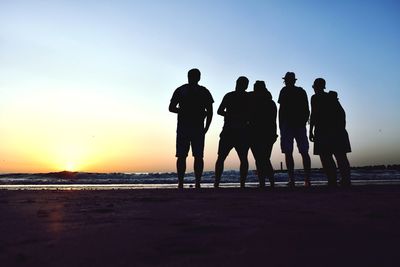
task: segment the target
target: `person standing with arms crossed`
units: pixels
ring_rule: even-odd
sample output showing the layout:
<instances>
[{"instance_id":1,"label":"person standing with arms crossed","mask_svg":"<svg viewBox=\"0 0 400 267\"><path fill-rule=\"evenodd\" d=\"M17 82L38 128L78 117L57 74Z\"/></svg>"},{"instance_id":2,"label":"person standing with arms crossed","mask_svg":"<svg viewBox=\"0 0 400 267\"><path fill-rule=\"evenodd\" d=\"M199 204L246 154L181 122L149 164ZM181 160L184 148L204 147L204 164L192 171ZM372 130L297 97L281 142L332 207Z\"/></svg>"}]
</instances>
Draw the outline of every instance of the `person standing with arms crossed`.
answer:
<instances>
[{"instance_id":1,"label":"person standing with arms crossed","mask_svg":"<svg viewBox=\"0 0 400 267\"><path fill-rule=\"evenodd\" d=\"M295 86L296 80L295 73L291 72L287 72L283 78L286 86L281 89L278 101L280 105L279 112L279 123L281 138L281 149L284 154L289 178L288 187L295 187L293 150L294 140L295 138L298 149L302 157L305 176L305 186L310 186L310 178L311 160L308 152L309 148L309 144L306 132L306 124L308 121L310 113L309 108L307 94L303 88Z\"/></svg>"},{"instance_id":2,"label":"person standing with arms crossed","mask_svg":"<svg viewBox=\"0 0 400 267\"><path fill-rule=\"evenodd\" d=\"M198 84L202 75L198 69L191 69L188 73L188 83L181 86L175 90L171 99L169 107L169 111L178 114L176 142L176 154L177 160L176 164L178 177L178 188L183 188L184 179L186 168L186 160L191 145L192 148L192 154L194 158L195 188L200 188L201 179L203 171L204 162L203 158L204 152L205 135L209 128L212 120L213 112L212 105L214 101L211 94L208 89ZM204 120L206 121L204 126Z\"/></svg>"}]
</instances>

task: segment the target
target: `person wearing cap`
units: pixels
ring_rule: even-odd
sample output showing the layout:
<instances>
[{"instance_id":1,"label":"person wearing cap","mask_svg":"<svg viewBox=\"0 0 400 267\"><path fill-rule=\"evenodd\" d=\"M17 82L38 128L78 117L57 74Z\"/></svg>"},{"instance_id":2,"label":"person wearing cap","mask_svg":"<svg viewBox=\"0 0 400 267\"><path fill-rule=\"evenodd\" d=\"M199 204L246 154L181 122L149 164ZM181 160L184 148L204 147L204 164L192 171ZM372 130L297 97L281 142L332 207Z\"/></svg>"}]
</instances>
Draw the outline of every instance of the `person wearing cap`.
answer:
<instances>
[{"instance_id":1,"label":"person wearing cap","mask_svg":"<svg viewBox=\"0 0 400 267\"><path fill-rule=\"evenodd\" d=\"M310 114L308 100L306 92L303 88L295 86L296 80L295 73L291 72L287 72L283 78L286 86L281 89L278 101L280 105L279 112L279 125L281 137L281 149L284 154L289 177L289 181L288 185L291 187L295 187L293 150L294 140L296 140L298 150L302 157L305 177L305 186L310 186L310 178L311 160L308 152L309 148L309 144L306 131L306 124L308 121Z\"/></svg>"},{"instance_id":2,"label":"person wearing cap","mask_svg":"<svg viewBox=\"0 0 400 267\"><path fill-rule=\"evenodd\" d=\"M325 92L326 82L323 78L316 78L312 86L315 93L311 98L311 107L310 128L309 137L311 142L314 142L314 155L319 155L320 157L323 169L328 178L328 186L336 186L337 182L336 165L333 156L335 157L340 171L341 177L340 185L347 186L351 185L350 170L350 165L347 157L347 153L351 152L351 148L348 134L345 128L346 124L345 112L338 100L337 93L334 91Z\"/></svg>"},{"instance_id":3,"label":"person wearing cap","mask_svg":"<svg viewBox=\"0 0 400 267\"><path fill-rule=\"evenodd\" d=\"M191 69L188 73L188 83L177 88L174 92L169 105L169 111L178 114L178 118L176 134L176 153L177 161L176 163L178 179L178 188L183 189L184 177L186 169L186 159L191 146L192 152L194 159L195 187L200 189L200 184L203 171L204 162L203 160L205 135L209 128L212 120L213 112L212 105L214 101L211 94L208 89L198 84L200 80L201 74L198 69Z\"/></svg>"},{"instance_id":4,"label":"person wearing cap","mask_svg":"<svg viewBox=\"0 0 400 267\"><path fill-rule=\"evenodd\" d=\"M270 159L273 146L277 138L277 124L276 126L277 108L275 103L272 99L272 95L267 89L264 81L256 81L254 85L254 91L249 93L249 110L250 148L255 160L259 182L261 188L265 187L265 181L268 177L271 187L274 187L274 171Z\"/></svg>"},{"instance_id":5,"label":"person wearing cap","mask_svg":"<svg viewBox=\"0 0 400 267\"><path fill-rule=\"evenodd\" d=\"M215 166L215 180L214 187L218 188L223 171L224 166L224 162L231 150L235 148L240 160L240 184L241 188L244 188L248 172L248 152L249 148L248 141L248 94L246 91L248 87L249 81L246 77L241 76L237 79L235 91L230 92L225 95L217 111L218 114L224 117L224 125L220 137L218 149L218 157Z\"/></svg>"}]
</instances>

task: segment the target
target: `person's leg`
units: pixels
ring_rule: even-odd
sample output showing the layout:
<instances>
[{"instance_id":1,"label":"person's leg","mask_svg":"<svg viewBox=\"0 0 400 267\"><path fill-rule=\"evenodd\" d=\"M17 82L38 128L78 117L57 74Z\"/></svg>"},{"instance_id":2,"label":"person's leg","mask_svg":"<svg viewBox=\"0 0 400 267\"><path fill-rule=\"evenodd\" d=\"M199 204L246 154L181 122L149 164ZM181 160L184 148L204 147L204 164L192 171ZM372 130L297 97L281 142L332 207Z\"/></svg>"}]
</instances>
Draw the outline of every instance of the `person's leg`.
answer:
<instances>
[{"instance_id":1,"label":"person's leg","mask_svg":"<svg viewBox=\"0 0 400 267\"><path fill-rule=\"evenodd\" d=\"M201 179L203 172L204 162L203 157L194 157L194 164L195 182L195 186L196 188L200 188Z\"/></svg>"},{"instance_id":2,"label":"person's leg","mask_svg":"<svg viewBox=\"0 0 400 267\"><path fill-rule=\"evenodd\" d=\"M270 184L271 187L274 187L275 185L274 171L270 160L268 157L266 167L266 177L268 177Z\"/></svg>"},{"instance_id":3,"label":"person's leg","mask_svg":"<svg viewBox=\"0 0 400 267\"><path fill-rule=\"evenodd\" d=\"M285 153L285 160L288 174L289 178L289 183L287 184L291 187L295 186L294 177L294 163L293 154L291 153Z\"/></svg>"},{"instance_id":4,"label":"person's leg","mask_svg":"<svg viewBox=\"0 0 400 267\"><path fill-rule=\"evenodd\" d=\"M218 157L215 166L215 178L214 187L217 188L219 187L220 181L224 168L224 162L226 158L226 156L224 155L218 155Z\"/></svg>"},{"instance_id":5,"label":"person's leg","mask_svg":"<svg viewBox=\"0 0 400 267\"><path fill-rule=\"evenodd\" d=\"M237 151L240 161L240 187L243 188L245 187L246 177L247 179L249 165L248 160L248 149L242 150L244 149L242 149L237 150Z\"/></svg>"},{"instance_id":6,"label":"person's leg","mask_svg":"<svg viewBox=\"0 0 400 267\"><path fill-rule=\"evenodd\" d=\"M177 160L176 165L177 169L178 181L178 188L182 189L183 188L184 174L185 176L186 166L186 157L178 157Z\"/></svg>"},{"instance_id":7,"label":"person's leg","mask_svg":"<svg viewBox=\"0 0 400 267\"><path fill-rule=\"evenodd\" d=\"M202 128L197 129L196 127L192 133L191 140L192 152L194 159L194 166L193 166L195 177L195 187L200 189L201 185L201 179L203 172L204 162L203 158L204 152L204 144L205 138L204 129Z\"/></svg>"},{"instance_id":8,"label":"person's leg","mask_svg":"<svg viewBox=\"0 0 400 267\"><path fill-rule=\"evenodd\" d=\"M308 152L309 150L309 144L307 135L306 131L306 127L295 128L295 132L294 134L298 148L300 155L301 153L303 163L304 177L304 182L305 186L310 186L310 178L311 164L311 160Z\"/></svg>"},{"instance_id":9,"label":"person's leg","mask_svg":"<svg viewBox=\"0 0 400 267\"><path fill-rule=\"evenodd\" d=\"M257 174L259 181L259 187L261 188L265 188L266 176L266 167L264 162L265 161L259 158L255 160L257 170Z\"/></svg>"},{"instance_id":10,"label":"person's leg","mask_svg":"<svg viewBox=\"0 0 400 267\"><path fill-rule=\"evenodd\" d=\"M328 186L335 186L337 185L337 181L336 166L335 162L334 162L332 154L326 153L322 154L320 154L320 157L324 172L326 173L328 180Z\"/></svg>"},{"instance_id":11,"label":"person's leg","mask_svg":"<svg viewBox=\"0 0 400 267\"><path fill-rule=\"evenodd\" d=\"M311 164L311 160L308 152L304 153L301 153L303 164L304 171L305 175L305 185L306 187L311 186L310 179Z\"/></svg>"},{"instance_id":12,"label":"person's leg","mask_svg":"<svg viewBox=\"0 0 400 267\"><path fill-rule=\"evenodd\" d=\"M262 189L263 188L265 187L266 167L265 163L265 159L261 150L258 143L253 143L250 148L251 148L252 153L255 160L257 172L257 174L259 181L259 185Z\"/></svg>"},{"instance_id":13,"label":"person's leg","mask_svg":"<svg viewBox=\"0 0 400 267\"><path fill-rule=\"evenodd\" d=\"M249 132L245 129L238 132L234 135L233 142L234 146L239 158L240 162L240 187L243 188L245 187L246 177L247 179L249 165L248 160L249 141L250 142L249 136Z\"/></svg>"},{"instance_id":14,"label":"person's leg","mask_svg":"<svg viewBox=\"0 0 400 267\"><path fill-rule=\"evenodd\" d=\"M281 147L282 153L286 154L285 155L285 158L286 166L289 178L289 182L288 185L292 187L295 186L294 179L294 166L293 153L294 133L294 129L285 125L281 125L280 127L281 139Z\"/></svg>"},{"instance_id":15,"label":"person's leg","mask_svg":"<svg viewBox=\"0 0 400 267\"><path fill-rule=\"evenodd\" d=\"M265 175L269 178L270 186L273 187L274 187L275 182L274 175L274 171L272 166L271 161L270 159L274 142L272 142L268 144L266 148L266 168Z\"/></svg>"},{"instance_id":16,"label":"person's leg","mask_svg":"<svg viewBox=\"0 0 400 267\"><path fill-rule=\"evenodd\" d=\"M341 179L340 184L343 186L350 186L351 184L351 178L350 165L346 153L336 153L334 154L337 161L339 170L341 175Z\"/></svg>"},{"instance_id":17,"label":"person's leg","mask_svg":"<svg viewBox=\"0 0 400 267\"><path fill-rule=\"evenodd\" d=\"M215 178L214 187L217 188L219 187L220 181L224 168L224 162L230 151L232 147L230 143L227 139L222 136L221 137L219 143L217 160L215 166Z\"/></svg>"},{"instance_id":18,"label":"person's leg","mask_svg":"<svg viewBox=\"0 0 400 267\"><path fill-rule=\"evenodd\" d=\"M183 187L184 179L186 168L186 160L190 146L190 140L189 135L190 137L189 129L183 128L178 128L177 130L176 145L176 154L177 160L176 164L178 179L178 188L182 189Z\"/></svg>"}]
</instances>

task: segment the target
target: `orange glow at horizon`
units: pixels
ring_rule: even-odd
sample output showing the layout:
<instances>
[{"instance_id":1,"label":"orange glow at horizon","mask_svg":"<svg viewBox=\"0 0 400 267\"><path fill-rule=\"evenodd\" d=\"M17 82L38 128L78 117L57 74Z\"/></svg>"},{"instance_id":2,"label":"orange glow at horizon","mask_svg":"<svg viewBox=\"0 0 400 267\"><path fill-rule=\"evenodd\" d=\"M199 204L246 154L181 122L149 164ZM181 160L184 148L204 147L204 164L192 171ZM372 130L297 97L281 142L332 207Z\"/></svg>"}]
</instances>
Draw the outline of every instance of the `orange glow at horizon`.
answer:
<instances>
[{"instance_id":1,"label":"orange glow at horizon","mask_svg":"<svg viewBox=\"0 0 400 267\"><path fill-rule=\"evenodd\" d=\"M168 130L161 137L153 121L140 115L143 111L142 103L120 98L104 93L100 93L96 91L64 90L60 92L48 89L35 92L9 103L6 108L8 112L2 114L2 123L0 127L0 172L41 172L64 171L111 172L140 172L170 170L174 169L175 116L168 116L171 120L156 124Z\"/></svg>"}]
</instances>

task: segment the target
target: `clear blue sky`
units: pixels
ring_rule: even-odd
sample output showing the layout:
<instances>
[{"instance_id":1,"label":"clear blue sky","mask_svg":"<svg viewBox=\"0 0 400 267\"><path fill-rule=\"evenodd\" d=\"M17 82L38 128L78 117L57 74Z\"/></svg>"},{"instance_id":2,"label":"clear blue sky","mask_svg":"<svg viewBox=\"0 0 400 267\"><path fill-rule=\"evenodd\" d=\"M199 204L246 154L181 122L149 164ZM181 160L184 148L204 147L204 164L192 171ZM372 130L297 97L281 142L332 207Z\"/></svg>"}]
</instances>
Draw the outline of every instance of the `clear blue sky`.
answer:
<instances>
[{"instance_id":1,"label":"clear blue sky","mask_svg":"<svg viewBox=\"0 0 400 267\"><path fill-rule=\"evenodd\" d=\"M217 108L224 94L233 89L237 76L246 75L252 84L257 80L265 80L275 100L283 84L281 77L288 71L294 71L298 78L297 83L307 91L309 98L313 93L311 85L315 78L322 77L327 80L327 89L336 90L347 113L348 125L353 151L350 155L352 165L400 163L400 91L398 79L400 72L400 2L396 1L0 1L0 172L50 170L64 168L100 171L157 171L174 170L175 115L168 112L167 108L174 89L186 81L186 72L194 66L202 71L201 83L211 91ZM224 118L215 115L206 143L206 169L212 169L216 156L218 137ZM275 146L272 159L276 168L283 159L278 141ZM238 168L238 162L233 152L227 163L227 168ZM313 167L320 167L319 159L313 156Z\"/></svg>"}]
</instances>

